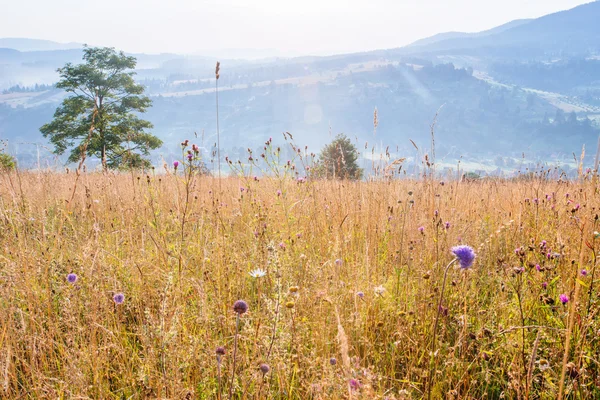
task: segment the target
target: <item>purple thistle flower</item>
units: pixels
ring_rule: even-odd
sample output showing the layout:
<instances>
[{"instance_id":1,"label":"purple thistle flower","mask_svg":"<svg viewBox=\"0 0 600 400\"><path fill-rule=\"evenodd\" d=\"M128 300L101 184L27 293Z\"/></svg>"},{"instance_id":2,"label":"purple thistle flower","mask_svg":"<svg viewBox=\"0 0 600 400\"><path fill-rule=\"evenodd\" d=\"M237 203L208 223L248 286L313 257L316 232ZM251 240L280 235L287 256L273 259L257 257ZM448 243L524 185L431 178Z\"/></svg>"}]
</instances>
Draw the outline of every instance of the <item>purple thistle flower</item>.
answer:
<instances>
[{"instance_id":1,"label":"purple thistle flower","mask_svg":"<svg viewBox=\"0 0 600 400\"><path fill-rule=\"evenodd\" d=\"M125 299L125 297L123 293L116 293L113 297L113 301L118 305L123 303Z\"/></svg>"},{"instance_id":2,"label":"purple thistle flower","mask_svg":"<svg viewBox=\"0 0 600 400\"><path fill-rule=\"evenodd\" d=\"M233 310L239 315L241 315L247 312L248 308L248 304L243 300L238 300L234 303Z\"/></svg>"},{"instance_id":3,"label":"purple thistle flower","mask_svg":"<svg viewBox=\"0 0 600 400\"><path fill-rule=\"evenodd\" d=\"M581 271L581 275L584 276L584 277L588 275L588 271L586 269L582 269Z\"/></svg>"},{"instance_id":4,"label":"purple thistle flower","mask_svg":"<svg viewBox=\"0 0 600 400\"><path fill-rule=\"evenodd\" d=\"M356 294L359 298L363 299L364 297L364 292L360 291L359 290Z\"/></svg>"},{"instance_id":5,"label":"purple thistle flower","mask_svg":"<svg viewBox=\"0 0 600 400\"><path fill-rule=\"evenodd\" d=\"M546 240L542 240L540 245L541 245L542 248L545 248L547 244L547 241Z\"/></svg>"},{"instance_id":6,"label":"purple thistle flower","mask_svg":"<svg viewBox=\"0 0 600 400\"><path fill-rule=\"evenodd\" d=\"M226 350L225 347L221 346L218 346L215 351L216 355L219 356L224 356L226 354Z\"/></svg>"},{"instance_id":7,"label":"purple thistle flower","mask_svg":"<svg viewBox=\"0 0 600 400\"><path fill-rule=\"evenodd\" d=\"M543 282L542 285L543 289L546 289L548 285L548 283L547 282Z\"/></svg>"},{"instance_id":8,"label":"purple thistle flower","mask_svg":"<svg viewBox=\"0 0 600 400\"><path fill-rule=\"evenodd\" d=\"M451 222L446 222L445 224L445 228L446 230L450 229L451 224L449 223Z\"/></svg>"},{"instance_id":9,"label":"purple thistle flower","mask_svg":"<svg viewBox=\"0 0 600 400\"><path fill-rule=\"evenodd\" d=\"M541 266L538 264L537 265L536 263L535 268L538 272L541 272Z\"/></svg>"},{"instance_id":10,"label":"purple thistle flower","mask_svg":"<svg viewBox=\"0 0 600 400\"><path fill-rule=\"evenodd\" d=\"M349 385L351 390L356 390L360 389L361 385L359 381L356 379L353 378L349 380Z\"/></svg>"},{"instance_id":11,"label":"purple thistle flower","mask_svg":"<svg viewBox=\"0 0 600 400\"><path fill-rule=\"evenodd\" d=\"M475 251L470 246L464 245L460 245L452 247L451 251L460 262L461 268L466 269L470 267L475 259L476 255Z\"/></svg>"},{"instance_id":12,"label":"purple thistle flower","mask_svg":"<svg viewBox=\"0 0 600 400\"><path fill-rule=\"evenodd\" d=\"M173 164L174 169L177 169L179 165L179 162L178 161L174 161Z\"/></svg>"},{"instance_id":13,"label":"purple thistle flower","mask_svg":"<svg viewBox=\"0 0 600 400\"><path fill-rule=\"evenodd\" d=\"M330 361L330 365L334 366L335 364L336 366L337 362L336 358L332 357L331 359L330 357L329 363Z\"/></svg>"},{"instance_id":14,"label":"purple thistle flower","mask_svg":"<svg viewBox=\"0 0 600 400\"><path fill-rule=\"evenodd\" d=\"M282 193L281 190L277 190L277 196L281 196Z\"/></svg>"},{"instance_id":15,"label":"purple thistle flower","mask_svg":"<svg viewBox=\"0 0 600 400\"><path fill-rule=\"evenodd\" d=\"M425 228L423 227L425 226L420 226L418 229L420 233L424 233Z\"/></svg>"},{"instance_id":16,"label":"purple thistle flower","mask_svg":"<svg viewBox=\"0 0 600 400\"><path fill-rule=\"evenodd\" d=\"M336 259L335 262L335 263L337 266L341 266L343 263L344 262L340 259Z\"/></svg>"},{"instance_id":17,"label":"purple thistle flower","mask_svg":"<svg viewBox=\"0 0 600 400\"><path fill-rule=\"evenodd\" d=\"M262 363L259 368L263 375L267 374L270 370L270 366L268 364L264 363Z\"/></svg>"},{"instance_id":18,"label":"purple thistle flower","mask_svg":"<svg viewBox=\"0 0 600 400\"><path fill-rule=\"evenodd\" d=\"M77 275L73 273L69 273L67 276L67 281L70 283L75 283L77 281L78 277Z\"/></svg>"},{"instance_id":19,"label":"purple thistle flower","mask_svg":"<svg viewBox=\"0 0 600 400\"><path fill-rule=\"evenodd\" d=\"M567 295L563 293L563 294L560 295L559 298L562 303L565 304L569 301L569 299L568 295Z\"/></svg>"}]
</instances>

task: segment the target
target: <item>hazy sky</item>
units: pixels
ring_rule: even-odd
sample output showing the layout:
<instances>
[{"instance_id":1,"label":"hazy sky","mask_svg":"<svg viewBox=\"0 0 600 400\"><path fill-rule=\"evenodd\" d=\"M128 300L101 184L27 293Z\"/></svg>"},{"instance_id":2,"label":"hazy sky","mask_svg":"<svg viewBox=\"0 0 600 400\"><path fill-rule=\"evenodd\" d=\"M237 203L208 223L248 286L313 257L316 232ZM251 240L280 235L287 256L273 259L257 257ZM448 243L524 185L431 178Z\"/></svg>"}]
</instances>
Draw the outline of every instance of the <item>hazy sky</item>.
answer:
<instances>
[{"instance_id":1,"label":"hazy sky","mask_svg":"<svg viewBox=\"0 0 600 400\"><path fill-rule=\"evenodd\" d=\"M326 54L397 47L436 33L448 31L480 31L515 19L536 17L590 2L578 0L299 0L119 0L0 0L0 37L23 37L111 46L131 52L165 52L188 53L219 49L262 49L277 50L280 55Z\"/></svg>"}]
</instances>

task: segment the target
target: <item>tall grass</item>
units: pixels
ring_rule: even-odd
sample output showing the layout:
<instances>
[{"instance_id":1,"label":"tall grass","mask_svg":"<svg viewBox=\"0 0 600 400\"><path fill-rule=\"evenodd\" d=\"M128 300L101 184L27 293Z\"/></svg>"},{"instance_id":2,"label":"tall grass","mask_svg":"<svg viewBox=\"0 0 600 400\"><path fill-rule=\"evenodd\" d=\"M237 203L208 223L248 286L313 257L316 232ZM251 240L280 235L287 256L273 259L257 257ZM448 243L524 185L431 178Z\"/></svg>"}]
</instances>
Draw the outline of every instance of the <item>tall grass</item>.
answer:
<instances>
[{"instance_id":1,"label":"tall grass","mask_svg":"<svg viewBox=\"0 0 600 400\"><path fill-rule=\"evenodd\" d=\"M259 179L195 177L192 185L182 174L99 174L80 171L77 179L73 174L13 172L0 177L0 398L216 398L231 392L233 398L314 399L337 398L423 398L430 378L430 355L435 345L432 398L508 398L555 399L562 385L565 398L600 398L598 297L593 282L597 262L600 198L590 179L571 182L548 179L472 182L422 180L418 181L357 182L297 180L280 176ZM472 269L449 268L442 304L438 307L445 266L454 258L449 247L460 243L473 246L479 255ZM250 309L239 319L232 306L237 299L245 299ZM435 343L431 343L433 322L440 310ZM115 292L125 294L123 305L113 302ZM248 273L258 267L267 273L255 278ZM215 348L225 346L226 354L216 360ZM233 347L237 339L236 367L233 375ZM76 283L67 282L69 272L78 275ZM258 368L263 362L271 366L267 374ZM571 300L563 305L558 297L563 293ZM219 194L210 190L221 183Z\"/></svg>"}]
</instances>

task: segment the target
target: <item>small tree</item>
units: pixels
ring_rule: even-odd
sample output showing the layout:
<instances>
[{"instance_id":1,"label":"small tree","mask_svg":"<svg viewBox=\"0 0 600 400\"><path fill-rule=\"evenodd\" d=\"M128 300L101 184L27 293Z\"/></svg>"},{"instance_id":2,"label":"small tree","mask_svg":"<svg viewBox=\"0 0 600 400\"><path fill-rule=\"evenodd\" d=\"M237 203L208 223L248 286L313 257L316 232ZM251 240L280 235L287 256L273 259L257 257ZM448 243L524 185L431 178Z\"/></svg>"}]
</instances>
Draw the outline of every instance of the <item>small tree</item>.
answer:
<instances>
[{"instance_id":1,"label":"small tree","mask_svg":"<svg viewBox=\"0 0 600 400\"><path fill-rule=\"evenodd\" d=\"M16 165L16 162L14 158L10 155L6 153L2 152L0 152L0 172L10 171L11 170L15 169Z\"/></svg>"},{"instance_id":2,"label":"small tree","mask_svg":"<svg viewBox=\"0 0 600 400\"><path fill-rule=\"evenodd\" d=\"M6 152L7 142L0 140L0 172L4 172L12 170L16 168L16 162L15 158Z\"/></svg>"},{"instance_id":3,"label":"small tree","mask_svg":"<svg viewBox=\"0 0 600 400\"><path fill-rule=\"evenodd\" d=\"M319 155L316 167L316 171L317 175L329 178L346 179L357 180L362 178L363 170L359 167L357 162L359 154L357 149L346 135L342 134L338 134L334 140L323 148Z\"/></svg>"},{"instance_id":4,"label":"small tree","mask_svg":"<svg viewBox=\"0 0 600 400\"><path fill-rule=\"evenodd\" d=\"M78 162L84 155L98 157L102 162L103 168L143 167L151 164L144 156L149 156L149 150L162 146L162 141L144 130L152 128L152 123L139 118L136 113L144 113L151 104L151 100L143 95L144 87L133 80L136 59L110 48L92 48L85 46L83 52L84 63L76 65L69 63L58 69L61 78L56 87L66 90L70 95L55 112L53 121L39 128L45 138L49 136L57 154L62 154L71 147L69 162Z\"/></svg>"}]
</instances>

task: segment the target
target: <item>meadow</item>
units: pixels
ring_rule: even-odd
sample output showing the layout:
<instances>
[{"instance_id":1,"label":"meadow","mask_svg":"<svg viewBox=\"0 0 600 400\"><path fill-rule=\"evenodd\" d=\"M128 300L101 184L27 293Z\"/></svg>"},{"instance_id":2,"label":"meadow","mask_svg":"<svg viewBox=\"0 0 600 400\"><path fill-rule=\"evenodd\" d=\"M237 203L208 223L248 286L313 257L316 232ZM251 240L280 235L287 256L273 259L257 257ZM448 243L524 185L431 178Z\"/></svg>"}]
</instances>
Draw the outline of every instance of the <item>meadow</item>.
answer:
<instances>
[{"instance_id":1,"label":"meadow","mask_svg":"<svg viewBox=\"0 0 600 400\"><path fill-rule=\"evenodd\" d=\"M146 173L38 172L14 171L0 175L0 397L8 399L395 399L587 399L600 398L600 326L596 274L600 241L598 184L592 174L580 173L579 179L566 180L553 170L515 180L461 180L456 177L367 181L296 179L292 174L228 177L195 176L182 165ZM464 269L456 262L446 268L454 259L452 246L469 245L477 252L473 265Z\"/></svg>"}]
</instances>

